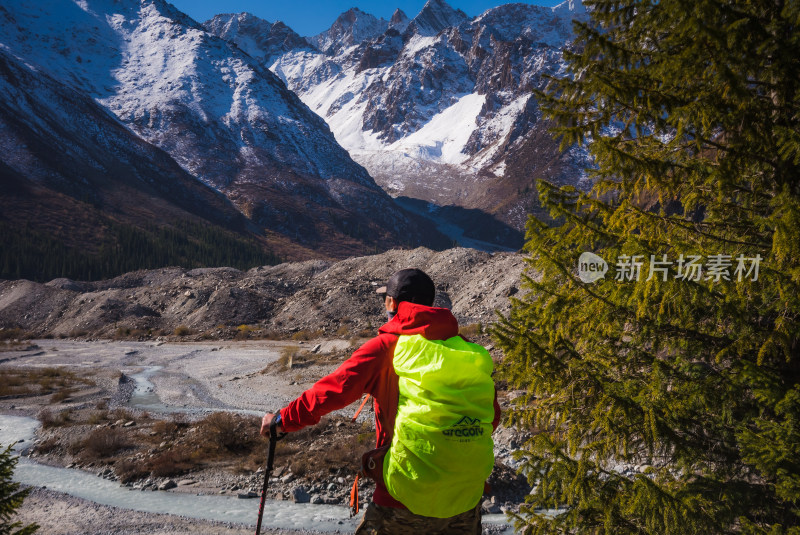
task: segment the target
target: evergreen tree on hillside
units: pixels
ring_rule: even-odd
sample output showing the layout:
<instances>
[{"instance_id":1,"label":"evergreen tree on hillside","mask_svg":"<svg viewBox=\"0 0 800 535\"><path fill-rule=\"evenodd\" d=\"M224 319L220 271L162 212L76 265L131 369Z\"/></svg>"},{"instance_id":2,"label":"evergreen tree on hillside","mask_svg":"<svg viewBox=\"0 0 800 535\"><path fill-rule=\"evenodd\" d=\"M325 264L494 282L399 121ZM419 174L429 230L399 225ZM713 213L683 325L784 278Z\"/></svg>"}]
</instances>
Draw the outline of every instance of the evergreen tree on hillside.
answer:
<instances>
[{"instance_id":1,"label":"evergreen tree on hillside","mask_svg":"<svg viewBox=\"0 0 800 535\"><path fill-rule=\"evenodd\" d=\"M591 21L578 25L574 53L568 54L569 76L554 80L539 97L543 109L554 121L563 146L584 145L596 159L591 193L540 183L540 196L558 225L529 220L526 247L531 262L524 281L530 291L515 302L494 332L506 355L505 378L529 394L513 411L512 420L536 432L524 452L524 469L537 488L518 519L525 533L770 533L800 533L800 78L800 2L785 0L583 0L591 9ZM592 251L609 263L605 277L591 283L578 257ZM558 516L539 515L536 508L563 508Z\"/></svg>"},{"instance_id":2,"label":"evergreen tree on hillside","mask_svg":"<svg viewBox=\"0 0 800 535\"><path fill-rule=\"evenodd\" d=\"M20 484L12 482L12 476L17 460L12 454L10 446L4 449L0 449L0 535L29 535L34 533L39 529L37 525L33 524L23 527L20 522L12 522L11 520L17 509L21 506L24 499L28 495L28 490L19 490Z\"/></svg>"}]
</instances>

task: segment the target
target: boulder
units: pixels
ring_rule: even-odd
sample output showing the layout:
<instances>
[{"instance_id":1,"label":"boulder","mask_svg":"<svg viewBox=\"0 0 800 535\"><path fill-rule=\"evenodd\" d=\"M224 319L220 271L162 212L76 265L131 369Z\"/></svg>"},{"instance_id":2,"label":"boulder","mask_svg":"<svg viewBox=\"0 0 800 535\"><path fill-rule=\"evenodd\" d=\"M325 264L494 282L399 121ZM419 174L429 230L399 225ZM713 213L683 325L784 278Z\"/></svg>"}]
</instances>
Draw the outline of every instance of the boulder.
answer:
<instances>
[{"instance_id":1,"label":"boulder","mask_svg":"<svg viewBox=\"0 0 800 535\"><path fill-rule=\"evenodd\" d=\"M300 486L291 491L291 498L294 503L309 503L311 498L311 497L308 493L304 487Z\"/></svg>"},{"instance_id":2,"label":"boulder","mask_svg":"<svg viewBox=\"0 0 800 535\"><path fill-rule=\"evenodd\" d=\"M175 481L171 479L168 480L163 482L158 486L158 489L163 491L172 489L176 487L177 487L177 485Z\"/></svg>"}]
</instances>

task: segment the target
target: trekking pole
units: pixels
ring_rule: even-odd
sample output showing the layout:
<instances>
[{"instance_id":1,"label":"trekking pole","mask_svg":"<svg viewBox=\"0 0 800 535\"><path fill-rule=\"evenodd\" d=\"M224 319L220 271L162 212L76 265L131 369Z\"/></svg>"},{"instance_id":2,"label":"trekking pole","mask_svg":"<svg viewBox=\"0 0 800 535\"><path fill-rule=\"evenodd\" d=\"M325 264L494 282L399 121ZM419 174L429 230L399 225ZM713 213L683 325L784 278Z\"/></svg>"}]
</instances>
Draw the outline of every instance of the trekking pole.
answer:
<instances>
[{"instance_id":1,"label":"trekking pole","mask_svg":"<svg viewBox=\"0 0 800 535\"><path fill-rule=\"evenodd\" d=\"M255 535L260 535L263 513L267 489L270 476L274 466L274 459L276 442L285 435L279 436L277 432L277 425L274 420L270 425L270 433L268 449L267 463L264 475L264 481L261 493L257 525Z\"/></svg>"}]
</instances>

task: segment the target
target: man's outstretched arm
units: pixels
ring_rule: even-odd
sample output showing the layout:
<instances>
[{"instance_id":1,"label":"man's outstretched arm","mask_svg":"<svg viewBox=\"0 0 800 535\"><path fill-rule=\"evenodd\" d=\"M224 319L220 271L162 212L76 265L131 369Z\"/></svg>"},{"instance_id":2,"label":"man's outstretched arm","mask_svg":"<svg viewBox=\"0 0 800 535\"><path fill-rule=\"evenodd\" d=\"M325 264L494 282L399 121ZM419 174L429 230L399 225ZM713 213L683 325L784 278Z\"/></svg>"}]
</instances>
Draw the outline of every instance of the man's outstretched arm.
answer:
<instances>
[{"instance_id":1,"label":"man's outstretched arm","mask_svg":"<svg viewBox=\"0 0 800 535\"><path fill-rule=\"evenodd\" d=\"M280 411L281 419L279 431L290 432L299 430L309 425L316 425L322 416L336 410L343 408L359 399L366 392L371 392L373 385L387 364L387 347L391 342L391 336L382 335L372 339L362 346L335 371L320 380ZM267 413L262 420L261 434L269 433L269 426L276 414Z\"/></svg>"}]
</instances>

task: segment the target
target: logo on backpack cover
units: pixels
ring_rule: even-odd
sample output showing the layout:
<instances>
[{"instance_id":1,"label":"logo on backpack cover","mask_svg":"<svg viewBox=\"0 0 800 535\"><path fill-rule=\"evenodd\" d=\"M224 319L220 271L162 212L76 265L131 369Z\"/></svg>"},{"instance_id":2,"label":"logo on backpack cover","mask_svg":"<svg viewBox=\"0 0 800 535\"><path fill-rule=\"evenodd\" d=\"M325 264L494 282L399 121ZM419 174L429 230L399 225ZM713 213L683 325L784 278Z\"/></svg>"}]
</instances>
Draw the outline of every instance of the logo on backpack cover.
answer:
<instances>
[{"instance_id":1,"label":"logo on backpack cover","mask_svg":"<svg viewBox=\"0 0 800 535\"><path fill-rule=\"evenodd\" d=\"M452 426L442 431L445 436L460 439L469 439L475 437L483 436L484 430L479 419L475 419L465 416Z\"/></svg>"}]
</instances>

